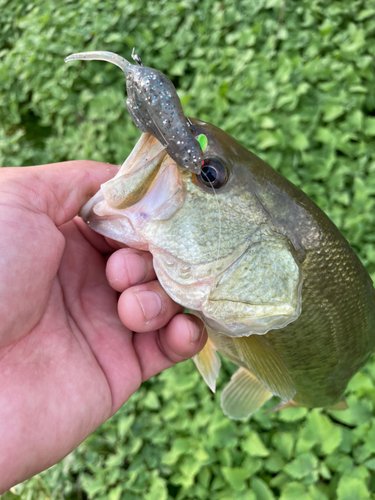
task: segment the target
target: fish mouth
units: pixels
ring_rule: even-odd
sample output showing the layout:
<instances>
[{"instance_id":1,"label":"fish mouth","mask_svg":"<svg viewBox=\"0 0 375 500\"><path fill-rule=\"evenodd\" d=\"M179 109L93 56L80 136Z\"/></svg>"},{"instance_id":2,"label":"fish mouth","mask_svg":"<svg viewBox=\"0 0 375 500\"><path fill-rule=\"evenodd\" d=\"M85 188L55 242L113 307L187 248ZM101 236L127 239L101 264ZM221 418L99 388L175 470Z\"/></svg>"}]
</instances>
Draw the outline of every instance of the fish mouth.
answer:
<instances>
[{"instance_id":1,"label":"fish mouth","mask_svg":"<svg viewBox=\"0 0 375 500\"><path fill-rule=\"evenodd\" d=\"M148 243L142 239L142 227L150 221L165 220L170 218L183 204L186 192L184 177L191 176L190 172L181 169L167 153L158 140L148 133L144 133L114 178L101 185L101 190L82 207L79 215L92 229L103 235L128 245L143 249L148 250Z\"/></svg>"}]
</instances>

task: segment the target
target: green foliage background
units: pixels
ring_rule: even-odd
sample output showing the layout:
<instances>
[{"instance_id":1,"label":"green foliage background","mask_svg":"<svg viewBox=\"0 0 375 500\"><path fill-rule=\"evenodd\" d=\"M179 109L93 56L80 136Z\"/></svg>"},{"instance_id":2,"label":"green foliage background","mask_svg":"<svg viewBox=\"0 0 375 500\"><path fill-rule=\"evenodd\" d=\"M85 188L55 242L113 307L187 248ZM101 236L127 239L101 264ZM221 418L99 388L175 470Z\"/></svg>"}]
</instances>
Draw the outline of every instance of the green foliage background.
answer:
<instances>
[{"instance_id":1,"label":"green foliage background","mask_svg":"<svg viewBox=\"0 0 375 500\"><path fill-rule=\"evenodd\" d=\"M101 62L63 64L64 56L82 50L111 50L128 58L134 45L145 63L163 71L173 80L187 115L212 122L228 132L307 192L339 226L375 279L375 62L375 4L369 0L334 1L330 0L64 0L55 3L44 0L0 0L0 166L30 165L74 159L90 159L121 164L140 135L125 110L125 80L119 69ZM295 408L267 416L262 409L248 422L232 422L222 415L219 404L220 393L234 368L228 362L223 366L217 394L212 396L189 360L146 383L121 410L60 464L15 488L4 499L127 499L164 500L170 499L251 500L350 500L375 499L375 364L372 360L351 382L348 389L349 411L339 412Z\"/></svg>"}]
</instances>

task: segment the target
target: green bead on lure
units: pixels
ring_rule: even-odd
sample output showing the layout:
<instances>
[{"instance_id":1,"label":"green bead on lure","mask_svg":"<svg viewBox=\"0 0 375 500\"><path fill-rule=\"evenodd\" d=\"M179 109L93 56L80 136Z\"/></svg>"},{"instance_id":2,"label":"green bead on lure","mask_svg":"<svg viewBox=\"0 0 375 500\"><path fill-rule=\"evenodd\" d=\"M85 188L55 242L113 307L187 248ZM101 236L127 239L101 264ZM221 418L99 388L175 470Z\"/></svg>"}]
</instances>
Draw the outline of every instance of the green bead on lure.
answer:
<instances>
[{"instance_id":1,"label":"green bead on lure","mask_svg":"<svg viewBox=\"0 0 375 500\"><path fill-rule=\"evenodd\" d=\"M199 143L201 147L203 153L206 150L208 143L207 137L203 134L201 134L196 137L196 138Z\"/></svg>"},{"instance_id":2,"label":"green bead on lure","mask_svg":"<svg viewBox=\"0 0 375 500\"><path fill-rule=\"evenodd\" d=\"M226 415L235 419L247 418L274 394L283 400L277 409L291 405L345 409L343 394L350 379L368 360L375 348L375 294L372 282L361 262L334 224L303 192L217 127L197 120L191 120L191 130L202 151L204 162L200 173L180 166L152 133L144 133L115 178L102 185L100 191L82 208L81 217L97 232L133 247L151 251L159 282L173 299L201 318L207 326L209 341L195 359L196 366L213 392L220 365L218 351L239 366L238 370L222 393L221 404ZM156 120L161 124L163 116L159 114Z\"/></svg>"}]
</instances>

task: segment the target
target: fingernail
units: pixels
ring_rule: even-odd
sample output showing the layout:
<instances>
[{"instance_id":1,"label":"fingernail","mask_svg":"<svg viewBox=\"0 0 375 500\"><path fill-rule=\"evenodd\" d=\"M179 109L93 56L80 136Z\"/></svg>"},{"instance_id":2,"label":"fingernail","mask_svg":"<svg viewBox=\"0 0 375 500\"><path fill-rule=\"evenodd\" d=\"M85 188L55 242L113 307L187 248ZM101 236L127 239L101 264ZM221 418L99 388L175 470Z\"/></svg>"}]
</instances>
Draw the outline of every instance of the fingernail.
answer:
<instances>
[{"instance_id":1,"label":"fingernail","mask_svg":"<svg viewBox=\"0 0 375 500\"><path fill-rule=\"evenodd\" d=\"M190 337L190 341L191 343L195 343L200 337L201 330L200 329L195 323L191 322L189 322Z\"/></svg>"},{"instance_id":2,"label":"fingernail","mask_svg":"<svg viewBox=\"0 0 375 500\"><path fill-rule=\"evenodd\" d=\"M124 264L128 278L130 284L135 285L141 283L144 279L146 275L146 268L145 263L143 258L136 254L130 254L126 256Z\"/></svg>"},{"instance_id":3,"label":"fingernail","mask_svg":"<svg viewBox=\"0 0 375 500\"><path fill-rule=\"evenodd\" d=\"M140 291L135 294L138 300L144 315L144 318L146 323L155 318L161 311L162 306L162 302L160 296L156 293L152 291Z\"/></svg>"}]
</instances>

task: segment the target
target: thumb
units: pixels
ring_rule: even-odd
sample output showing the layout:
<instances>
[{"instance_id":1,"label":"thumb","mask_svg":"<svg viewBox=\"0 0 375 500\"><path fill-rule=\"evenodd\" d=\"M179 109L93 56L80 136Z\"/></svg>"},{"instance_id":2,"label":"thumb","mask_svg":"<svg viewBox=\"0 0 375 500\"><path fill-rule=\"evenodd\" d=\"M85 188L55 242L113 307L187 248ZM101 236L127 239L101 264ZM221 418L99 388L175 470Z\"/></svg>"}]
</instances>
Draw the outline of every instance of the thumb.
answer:
<instances>
[{"instance_id":1,"label":"thumb","mask_svg":"<svg viewBox=\"0 0 375 500\"><path fill-rule=\"evenodd\" d=\"M118 171L118 166L92 161L69 161L60 163L31 167L9 169L12 182L17 195L31 207L38 212L44 213L58 226L70 220L78 213L80 209L99 189L101 184L113 177Z\"/></svg>"}]
</instances>

